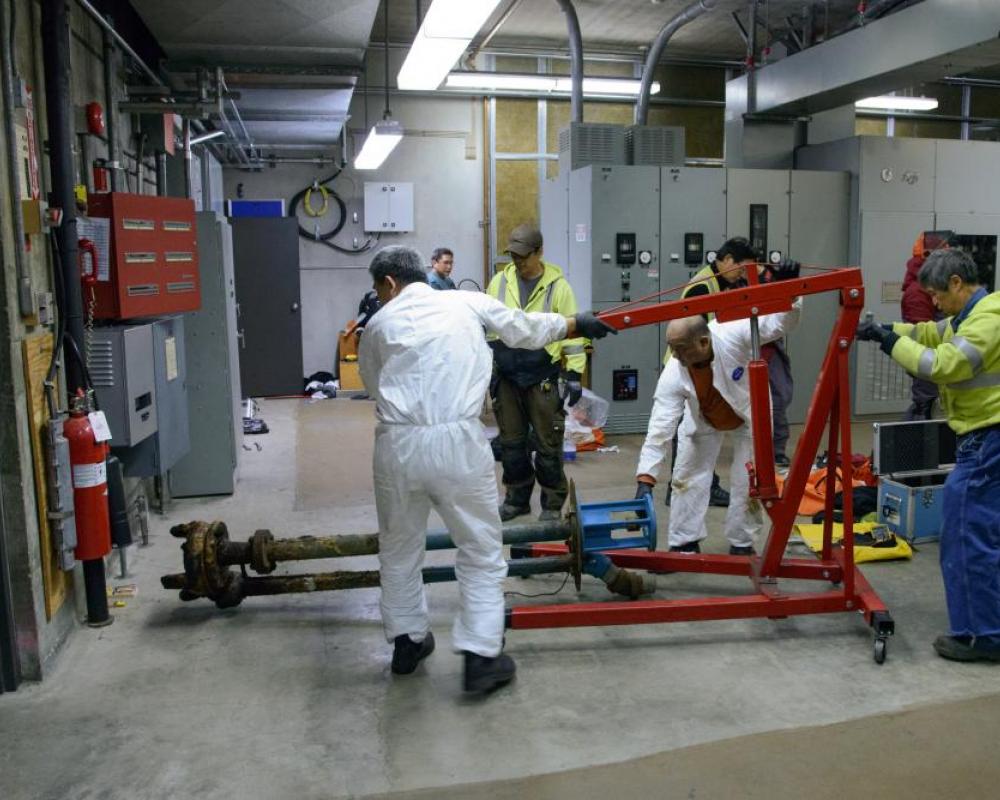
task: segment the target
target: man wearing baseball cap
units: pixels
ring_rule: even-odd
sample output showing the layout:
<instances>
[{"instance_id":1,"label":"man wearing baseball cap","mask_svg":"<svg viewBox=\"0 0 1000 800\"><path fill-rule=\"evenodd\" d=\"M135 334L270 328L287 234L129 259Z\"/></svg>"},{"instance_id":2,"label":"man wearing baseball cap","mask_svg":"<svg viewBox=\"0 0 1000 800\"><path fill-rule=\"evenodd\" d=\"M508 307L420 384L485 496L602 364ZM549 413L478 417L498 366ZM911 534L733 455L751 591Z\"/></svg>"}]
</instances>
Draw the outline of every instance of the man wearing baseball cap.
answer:
<instances>
[{"instance_id":1,"label":"man wearing baseball cap","mask_svg":"<svg viewBox=\"0 0 1000 800\"><path fill-rule=\"evenodd\" d=\"M558 519L569 490L562 463L565 412L564 402L574 405L582 395L582 376L586 363L584 337L555 342L537 351L509 347L495 337L489 342L495 356L491 395L498 426L506 496L500 507L501 520L507 521L529 512L531 496L536 479L541 488L541 520ZM511 231L506 249L512 261L496 273L486 291L509 307L529 312L548 312L571 316L577 312L577 303L571 287L558 266L543 261L543 236L533 224L520 224ZM529 431L533 431L534 464L529 446ZM564 383L564 392L559 391L560 373Z\"/></svg>"}]
</instances>

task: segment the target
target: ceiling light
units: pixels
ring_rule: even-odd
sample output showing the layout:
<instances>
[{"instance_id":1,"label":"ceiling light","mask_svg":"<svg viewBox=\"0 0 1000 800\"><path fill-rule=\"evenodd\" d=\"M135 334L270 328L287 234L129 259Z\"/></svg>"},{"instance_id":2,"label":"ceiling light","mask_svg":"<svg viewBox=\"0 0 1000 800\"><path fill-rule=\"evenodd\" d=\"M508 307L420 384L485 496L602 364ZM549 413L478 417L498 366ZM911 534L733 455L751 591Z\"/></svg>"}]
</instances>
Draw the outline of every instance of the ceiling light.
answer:
<instances>
[{"instance_id":1,"label":"ceiling light","mask_svg":"<svg viewBox=\"0 0 1000 800\"><path fill-rule=\"evenodd\" d=\"M425 15L415 39L397 76L397 87L406 90L436 90L451 68L468 46L472 39L495 10L500 0L433 0Z\"/></svg>"},{"instance_id":2,"label":"ceiling light","mask_svg":"<svg viewBox=\"0 0 1000 800\"><path fill-rule=\"evenodd\" d=\"M190 138L190 145L196 145L215 138L225 135L225 131L221 130L214 130L201 135Z\"/></svg>"},{"instance_id":3,"label":"ceiling light","mask_svg":"<svg viewBox=\"0 0 1000 800\"><path fill-rule=\"evenodd\" d=\"M355 159L354 166L356 170L364 170L377 169L403 138L403 128L396 120L387 120L378 123L372 127L367 136L360 152Z\"/></svg>"},{"instance_id":4,"label":"ceiling light","mask_svg":"<svg viewBox=\"0 0 1000 800\"><path fill-rule=\"evenodd\" d=\"M477 72L455 72L448 75L446 82L447 88L476 89L490 91L515 91L569 94L572 88L572 78L563 76ZM583 78L583 91L585 95L638 95L641 82L637 79L607 78ZM657 94L660 90L660 84L654 81L651 88L651 94Z\"/></svg>"},{"instance_id":5,"label":"ceiling light","mask_svg":"<svg viewBox=\"0 0 1000 800\"><path fill-rule=\"evenodd\" d=\"M939 104L937 99L923 96L913 97L890 95L884 95L862 99L855 102L855 108L860 109L872 109L908 111L928 111L936 109Z\"/></svg>"}]
</instances>

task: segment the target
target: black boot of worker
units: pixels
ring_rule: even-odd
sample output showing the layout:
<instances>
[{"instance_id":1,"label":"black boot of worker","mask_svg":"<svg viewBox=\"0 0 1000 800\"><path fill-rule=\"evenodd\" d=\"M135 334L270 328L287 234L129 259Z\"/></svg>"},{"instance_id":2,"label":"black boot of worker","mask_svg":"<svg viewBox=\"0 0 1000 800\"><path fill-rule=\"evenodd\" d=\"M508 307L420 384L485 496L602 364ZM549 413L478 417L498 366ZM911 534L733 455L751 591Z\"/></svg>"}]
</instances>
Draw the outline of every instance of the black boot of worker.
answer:
<instances>
[{"instance_id":1,"label":"black boot of worker","mask_svg":"<svg viewBox=\"0 0 1000 800\"><path fill-rule=\"evenodd\" d=\"M435 650L435 642L433 634L429 631L422 642L415 642L406 634L395 637L394 642L394 649L391 667L392 673L401 675L413 673L420 661L430 655Z\"/></svg>"},{"instance_id":2,"label":"black boot of worker","mask_svg":"<svg viewBox=\"0 0 1000 800\"><path fill-rule=\"evenodd\" d=\"M501 652L497 657L486 657L464 650L464 665L463 690L470 693L489 693L509 683L515 677L516 667L514 660L508 655Z\"/></svg>"},{"instance_id":3,"label":"black boot of worker","mask_svg":"<svg viewBox=\"0 0 1000 800\"><path fill-rule=\"evenodd\" d=\"M713 507L728 507L730 503L730 493L722 488L720 482L718 475L713 473L713 479L710 491L710 496L709 505Z\"/></svg>"}]
</instances>

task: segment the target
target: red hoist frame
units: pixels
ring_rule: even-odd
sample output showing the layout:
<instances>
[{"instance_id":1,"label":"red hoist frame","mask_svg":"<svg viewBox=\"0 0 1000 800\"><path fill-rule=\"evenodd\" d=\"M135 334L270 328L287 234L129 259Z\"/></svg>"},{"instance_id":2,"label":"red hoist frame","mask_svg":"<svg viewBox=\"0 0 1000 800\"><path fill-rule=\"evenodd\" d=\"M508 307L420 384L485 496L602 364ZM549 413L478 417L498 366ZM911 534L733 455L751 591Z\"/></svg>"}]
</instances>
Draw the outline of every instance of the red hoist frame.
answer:
<instances>
[{"instance_id":1,"label":"red hoist frame","mask_svg":"<svg viewBox=\"0 0 1000 800\"><path fill-rule=\"evenodd\" d=\"M778 619L796 615L842 612L860 612L874 631L874 661L884 663L888 636L894 633L894 623L884 603L854 564L852 495L849 490L843 492L843 543L835 547L832 538L836 469L828 470L822 551L818 559L783 557L803 493L828 421L828 464L840 467L843 487L852 487L850 400L848 356L865 298L860 268L844 268L784 281L761 284L750 269L751 284L745 288L601 314L600 318L620 330L706 313L723 322L749 318L752 326L753 359L748 368L755 466L748 463L751 496L759 499L773 523L763 550L758 556L741 556L620 550L606 553L617 566L657 572L686 572L749 576L755 590L752 594L667 600L598 602L508 608L506 626L515 629L642 624L763 617ZM757 320L760 315L790 311L794 297L839 291L840 309L808 411L804 428L792 458L782 494L778 492L775 477L767 363L761 358ZM810 592L784 591L779 579L822 581L829 586ZM533 544L520 554L538 557L566 553L566 545Z\"/></svg>"}]
</instances>

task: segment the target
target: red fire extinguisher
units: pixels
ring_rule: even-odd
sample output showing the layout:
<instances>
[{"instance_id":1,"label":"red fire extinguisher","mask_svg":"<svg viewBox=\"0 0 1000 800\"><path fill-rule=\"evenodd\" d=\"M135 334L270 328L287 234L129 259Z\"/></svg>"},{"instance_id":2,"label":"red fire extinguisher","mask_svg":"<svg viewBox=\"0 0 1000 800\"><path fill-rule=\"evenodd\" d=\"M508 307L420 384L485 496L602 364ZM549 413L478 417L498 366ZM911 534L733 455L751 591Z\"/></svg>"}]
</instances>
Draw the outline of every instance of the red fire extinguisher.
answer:
<instances>
[{"instance_id":1,"label":"red fire extinguisher","mask_svg":"<svg viewBox=\"0 0 1000 800\"><path fill-rule=\"evenodd\" d=\"M64 425L64 435L69 442L77 533L76 559L86 561L104 558L111 550L110 523L106 461L108 454L108 443L97 441L81 395L71 409L69 418Z\"/></svg>"}]
</instances>

